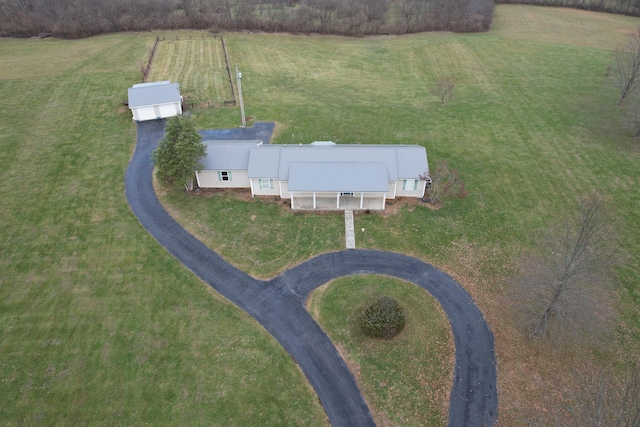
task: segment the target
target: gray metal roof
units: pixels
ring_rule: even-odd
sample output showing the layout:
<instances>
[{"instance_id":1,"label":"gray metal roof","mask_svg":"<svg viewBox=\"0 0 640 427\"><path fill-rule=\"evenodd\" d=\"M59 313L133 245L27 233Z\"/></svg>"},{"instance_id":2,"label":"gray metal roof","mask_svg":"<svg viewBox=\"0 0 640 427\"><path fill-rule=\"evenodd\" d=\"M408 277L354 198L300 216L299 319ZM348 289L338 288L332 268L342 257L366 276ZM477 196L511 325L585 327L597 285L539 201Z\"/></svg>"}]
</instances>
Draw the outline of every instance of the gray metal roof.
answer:
<instances>
[{"instance_id":1,"label":"gray metal roof","mask_svg":"<svg viewBox=\"0 0 640 427\"><path fill-rule=\"evenodd\" d=\"M384 192L388 190L389 181L386 164L380 163L326 163L290 163L288 189L292 191L315 192Z\"/></svg>"},{"instance_id":2,"label":"gray metal roof","mask_svg":"<svg viewBox=\"0 0 640 427\"><path fill-rule=\"evenodd\" d=\"M389 181L411 178L416 179L428 169L426 151L424 147L416 145L328 145L279 145L271 144L253 148L250 154L248 178L277 178L282 181L289 181L290 163L333 163L370 164L383 163L386 167Z\"/></svg>"},{"instance_id":3,"label":"gray metal roof","mask_svg":"<svg viewBox=\"0 0 640 427\"><path fill-rule=\"evenodd\" d=\"M133 87L128 89L128 103L130 108L171 103L181 101L178 83L171 83L168 81L163 82L154 82L134 85Z\"/></svg>"},{"instance_id":4,"label":"gray metal roof","mask_svg":"<svg viewBox=\"0 0 640 427\"><path fill-rule=\"evenodd\" d=\"M259 146L260 150L252 149L250 153L248 167L248 178L279 178L279 165L280 163L281 145L276 145L268 144Z\"/></svg>"},{"instance_id":5,"label":"gray metal roof","mask_svg":"<svg viewBox=\"0 0 640 427\"><path fill-rule=\"evenodd\" d=\"M428 171L428 163L426 149L421 146L403 146L396 150L397 167L398 175L398 179L414 179Z\"/></svg>"},{"instance_id":6,"label":"gray metal roof","mask_svg":"<svg viewBox=\"0 0 640 427\"><path fill-rule=\"evenodd\" d=\"M207 156L202 159L203 169L208 170L247 170L249 162L249 154L251 149L262 143L262 141L258 140L245 141L239 140L208 140L203 142L207 147Z\"/></svg>"},{"instance_id":7,"label":"gray metal roof","mask_svg":"<svg viewBox=\"0 0 640 427\"><path fill-rule=\"evenodd\" d=\"M168 80L165 81L149 82L135 84L131 87L136 88L143 87L156 86L161 85L170 84L170 81Z\"/></svg>"}]
</instances>

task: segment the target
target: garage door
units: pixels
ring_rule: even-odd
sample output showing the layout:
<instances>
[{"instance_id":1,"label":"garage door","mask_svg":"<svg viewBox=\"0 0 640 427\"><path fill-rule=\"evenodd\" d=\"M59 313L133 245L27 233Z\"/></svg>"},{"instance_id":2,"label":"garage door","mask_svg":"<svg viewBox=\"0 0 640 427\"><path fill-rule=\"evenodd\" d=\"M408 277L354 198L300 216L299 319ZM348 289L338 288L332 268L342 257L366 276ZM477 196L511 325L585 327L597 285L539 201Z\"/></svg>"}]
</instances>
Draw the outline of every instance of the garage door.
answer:
<instances>
[{"instance_id":1,"label":"garage door","mask_svg":"<svg viewBox=\"0 0 640 427\"><path fill-rule=\"evenodd\" d=\"M159 107L160 117L163 118L171 117L179 114L180 113L179 109L179 105L178 103L174 103L172 104L168 104L160 105Z\"/></svg>"},{"instance_id":2,"label":"garage door","mask_svg":"<svg viewBox=\"0 0 640 427\"><path fill-rule=\"evenodd\" d=\"M134 120L139 121L155 120L157 118L155 110L153 106L147 107L139 107L134 109L133 112Z\"/></svg>"}]
</instances>

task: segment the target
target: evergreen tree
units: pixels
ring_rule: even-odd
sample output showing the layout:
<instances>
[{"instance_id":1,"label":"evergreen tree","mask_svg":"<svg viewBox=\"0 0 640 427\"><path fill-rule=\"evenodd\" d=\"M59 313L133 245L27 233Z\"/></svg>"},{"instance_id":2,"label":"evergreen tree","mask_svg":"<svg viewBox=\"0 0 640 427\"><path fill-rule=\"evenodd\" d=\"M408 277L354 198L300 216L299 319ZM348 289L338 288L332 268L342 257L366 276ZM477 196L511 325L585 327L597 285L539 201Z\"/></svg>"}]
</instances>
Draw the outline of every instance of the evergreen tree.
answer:
<instances>
[{"instance_id":1,"label":"evergreen tree","mask_svg":"<svg viewBox=\"0 0 640 427\"><path fill-rule=\"evenodd\" d=\"M153 161L156 168L156 176L161 184L183 186L188 191L192 191L195 171L202 171L203 165L199 162L206 154L206 147L202 142L202 138L196 130L195 121L189 116L180 115L168 119L165 126L165 135L152 155Z\"/></svg>"}]
</instances>

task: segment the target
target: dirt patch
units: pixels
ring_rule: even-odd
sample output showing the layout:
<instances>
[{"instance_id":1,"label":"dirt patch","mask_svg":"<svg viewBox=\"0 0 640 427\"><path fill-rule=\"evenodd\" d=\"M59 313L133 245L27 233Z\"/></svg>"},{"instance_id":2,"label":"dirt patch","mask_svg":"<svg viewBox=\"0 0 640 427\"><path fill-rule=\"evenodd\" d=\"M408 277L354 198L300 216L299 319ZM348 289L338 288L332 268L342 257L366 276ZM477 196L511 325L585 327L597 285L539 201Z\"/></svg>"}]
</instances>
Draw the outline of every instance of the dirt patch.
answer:
<instances>
[{"instance_id":1,"label":"dirt patch","mask_svg":"<svg viewBox=\"0 0 640 427\"><path fill-rule=\"evenodd\" d=\"M314 214L321 215L337 213L342 214L343 211L325 210L312 211L296 210L291 210L291 203L289 199L283 199L278 196L264 196L252 197L250 189L236 188L219 189L205 188L196 188L193 193L195 196L207 198L214 197L226 196L240 201L270 203L278 205L288 211L297 213L304 212L313 212ZM381 213L385 217L397 214L403 209L412 212L417 206L422 206L432 210L436 210L440 208L440 204L433 205L418 198L408 197L400 197L395 199L387 201L384 211L379 211L361 210L355 211L359 214Z\"/></svg>"},{"instance_id":2,"label":"dirt patch","mask_svg":"<svg viewBox=\"0 0 640 427\"><path fill-rule=\"evenodd\" d=\"M386 204L385 209L381 214L385 217L399 213L403 208L410 212L412 212L418 206L422 206L432 210L440 209L441 205L442 204L438 203L434 205L430 203L422 201L422 199L413 197L400 197L391 200L387 200Z\"/></svg>"},{"instance_id":3,"label":"dirt patch","mask_svg":"<svg viewBox=\"0 0 640 427\"><path fill-rule=\"evenodd\" d=\"M274 129L272 133L271 140L268 142L270 143L276 139L280 134L282 132L283 132L286 127L286 126L279 122L274 122L275 124Z\"/></svg>"},{"instance_id":4,"label":"dirt patch","mask_svg":"<svg viewBox=\"0 0 640 427\"><path fill-rule=\"evenodd\" d=\"M236 200L242 200L247 201L252 199L251 192L249 189L224 189L202 188L195 188L193 194L198 197L210 198L213 197L219 197L225 195L232 197Z\"/></svg>"}]
</instances>

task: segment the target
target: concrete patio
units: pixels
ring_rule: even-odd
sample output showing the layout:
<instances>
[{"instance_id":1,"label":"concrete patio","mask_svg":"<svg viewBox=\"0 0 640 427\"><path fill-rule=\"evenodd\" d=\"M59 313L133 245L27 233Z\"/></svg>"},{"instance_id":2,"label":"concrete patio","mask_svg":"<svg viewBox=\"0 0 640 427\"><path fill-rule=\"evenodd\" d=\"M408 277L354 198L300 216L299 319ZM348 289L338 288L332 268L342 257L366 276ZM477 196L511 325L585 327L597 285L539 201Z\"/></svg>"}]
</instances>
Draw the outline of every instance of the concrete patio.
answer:
<instances>
[{"instance_id":1,"label":"concrete patio","mask_svg":"<svg viewBox=\"0 0 640 427\"><path fill-rule=\"evenodd\" d=\"M360 197L356 196L324 197L316 196L314 209L314 201L313 197L294 197L292 200L292 209L297 210L332 210L336 211L343 210L384 210L384 205L385 201L383 197L364 197L362 200L362 206Z\"/></svg>"}]
</instances>

